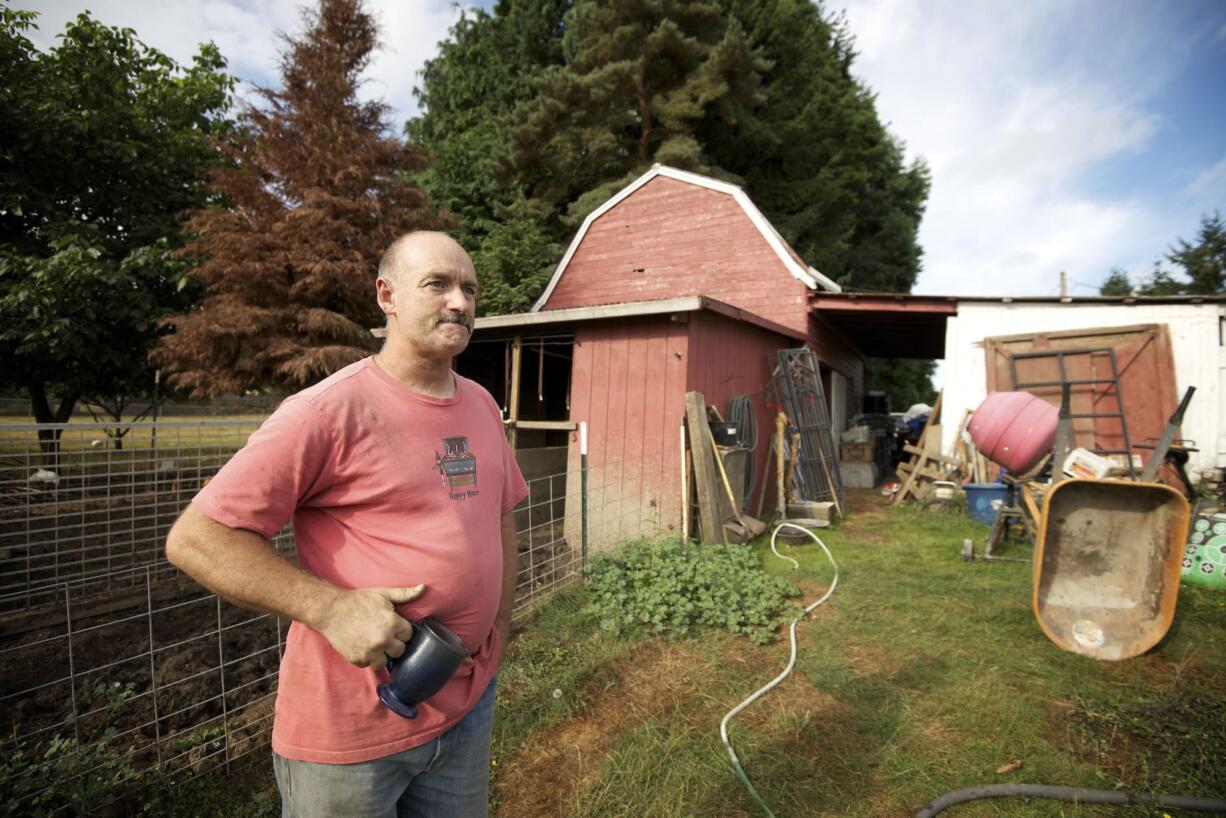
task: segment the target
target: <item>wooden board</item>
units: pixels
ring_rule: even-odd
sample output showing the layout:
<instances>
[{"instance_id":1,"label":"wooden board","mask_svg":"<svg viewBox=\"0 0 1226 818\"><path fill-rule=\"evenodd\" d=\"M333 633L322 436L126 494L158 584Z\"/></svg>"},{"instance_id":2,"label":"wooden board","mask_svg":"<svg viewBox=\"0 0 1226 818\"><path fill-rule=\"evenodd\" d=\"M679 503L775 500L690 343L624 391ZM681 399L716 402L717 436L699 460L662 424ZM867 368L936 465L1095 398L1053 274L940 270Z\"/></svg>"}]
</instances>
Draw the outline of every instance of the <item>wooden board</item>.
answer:
<instances>
[{"instance_id":1,"label":"wooden board","mask_svg":"<svg viewBox=\"0 0 1226 818\"><path fill-rule=\"evenodd\" d=\"M698 500L700 523L699 541L704 544L721 543L725 540L719 509L719 492L722 492L721 479L716 472L715 455L709 437L705 401L701 392L686 392L686 411L687 427L693 460L696 492Z\"/></svg>"}]
</instances>

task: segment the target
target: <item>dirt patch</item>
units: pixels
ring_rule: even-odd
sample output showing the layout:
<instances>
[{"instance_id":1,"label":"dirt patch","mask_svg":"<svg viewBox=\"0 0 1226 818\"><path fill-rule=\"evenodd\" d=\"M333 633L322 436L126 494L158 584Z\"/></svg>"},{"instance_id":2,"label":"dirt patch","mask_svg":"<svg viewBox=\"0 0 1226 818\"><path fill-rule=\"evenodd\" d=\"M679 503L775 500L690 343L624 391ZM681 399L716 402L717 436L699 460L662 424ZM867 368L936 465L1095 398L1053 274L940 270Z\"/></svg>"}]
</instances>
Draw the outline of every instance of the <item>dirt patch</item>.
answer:
<instances>
[{"instance_id":1,"label":"dirt patch","mask_svg":"<svg viewBox=\"0 0 1226 818\"><path fill-rule=\"evenodd\" d=\"M495 787L499 798L498 818L538 818L563 814L564 805L594 782L604 759L619 733L631 726L668 713L692 707L694 689L688 678L703 660L680 644L650 643L619 665L610 677L591 691L587 710L543 732L521 746L530 748L501 766Z\"/></svg>"},{"instance_id":2,"label":"dirt patch","mask_svg":"<svg viewBox=\"0 0 1226 818\"><path fill-rule=\"evenodd\" d=\"M830 694L815 688L809 679L795 672L762 698L740 714L739 719L747 726L757 729L768 727L773 729L781 727L794 735L778 735L780 741L801 741L803 730L812 719L819 719L825 724L851 724L852 710L847 703Z\"/></svg>"},{"instance_id":3,"label":"dirt patch","mask_svg":"<svg viewBox=\"0 0 1226 818\"><path fill-rule=\"evenodd\" d=\"M882 646L874 646L851 642L844 642L844 651L850 665L861 677L888 676L893 674L899 666L897 654L892 654Z\"/></svg>"}]
</instances>

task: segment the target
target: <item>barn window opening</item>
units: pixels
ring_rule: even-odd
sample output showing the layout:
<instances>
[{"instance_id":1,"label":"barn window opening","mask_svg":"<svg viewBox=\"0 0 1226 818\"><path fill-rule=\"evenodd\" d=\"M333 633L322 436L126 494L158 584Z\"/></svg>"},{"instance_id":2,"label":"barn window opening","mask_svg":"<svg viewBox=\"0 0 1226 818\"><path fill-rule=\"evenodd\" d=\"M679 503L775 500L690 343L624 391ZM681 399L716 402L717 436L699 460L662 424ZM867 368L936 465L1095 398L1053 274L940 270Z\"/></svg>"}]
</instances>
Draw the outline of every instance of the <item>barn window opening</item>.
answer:
<instances>
[{"instance_id":1,"label":"barn window opening","mask_svg":"<svg viewBox=\"0 0 1226 818\"><path fill-rule=\"evenodd\" d=\"M570 396L574 340L573 334L542 336L518 336L511 338L474 340L456 362L456 371L486 388L500 405L512 444L517 449L542 448L566 445L574 425L570 420Z\"/></svg>"}]
</instances>

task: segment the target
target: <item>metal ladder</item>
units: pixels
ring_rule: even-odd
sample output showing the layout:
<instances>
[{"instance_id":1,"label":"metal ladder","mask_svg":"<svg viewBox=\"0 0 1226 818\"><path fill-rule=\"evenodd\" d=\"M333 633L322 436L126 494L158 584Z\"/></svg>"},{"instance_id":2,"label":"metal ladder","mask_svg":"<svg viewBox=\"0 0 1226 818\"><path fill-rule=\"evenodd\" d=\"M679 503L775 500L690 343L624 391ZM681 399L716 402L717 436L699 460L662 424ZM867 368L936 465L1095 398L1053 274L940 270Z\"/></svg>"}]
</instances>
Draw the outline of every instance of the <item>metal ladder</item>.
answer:
<instances>
[{"instance_id":1,"label":"metal ladder","mask_svg":"<svg viewBox=\"0 0 1226 818\"><path fill-rule=\"evenodd\" d=\"M1122 431L1123 449L1093 448L1097 453L1105 455L1119 454L1125 457L1130 478L1135 479L1136 475L1133 463L1133 451L1120 386L1115 350L1111 348L1088 348L1084 349L1046 351L1013 354L1009 359L1010 377L1014 391L1033 388L1088 386L1096 393L1096 387L1104 386L1102 397L1111 396L1115 399L1116 412L1069 413L1070 420L1090 419L1092 423L1099 418L1113 418L1118 420ZM1024 381L1019 379L1017 369L1018 361L1035 360L1040 359L1056 359L1060 380L1050 381ZM1085 356L1088 360L1089 372L1093 373L1093 356L1106 356L1110 366L1110 378L1070 378L1068 372L1068 358ZM1091 407L1097 406L1099 396L1094 393ZM1063 464L1053 464L1053 469L1060 469ZM1095 431L1095 444L1098 435Z\"/></svg>"}]
</instances>

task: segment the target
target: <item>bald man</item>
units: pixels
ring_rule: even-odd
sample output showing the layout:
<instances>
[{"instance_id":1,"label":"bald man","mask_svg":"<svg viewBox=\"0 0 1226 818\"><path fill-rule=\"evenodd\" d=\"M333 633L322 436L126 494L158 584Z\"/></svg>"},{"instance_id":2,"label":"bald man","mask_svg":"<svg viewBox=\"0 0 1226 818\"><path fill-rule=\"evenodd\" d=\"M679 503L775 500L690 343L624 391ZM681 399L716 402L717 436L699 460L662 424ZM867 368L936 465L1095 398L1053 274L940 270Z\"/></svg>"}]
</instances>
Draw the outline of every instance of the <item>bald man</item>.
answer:
<instances>
[{"instance_id":1,"label":"bald man","mask_svg":"<svg viewBox=\"0 0 1226 818\"><path fill-rule=\"evenodd\" d=\"M518 564L513 509L527 494L526 485L506 440L498 406L483 388L451 371L450 361L467 347L475 319L477 283L472 261L457 243L442 233L416 232L400 237L384 253L375 284L377 303L388 319L384 348L286 400L194 499L167 536L167 557L201 584L239 605L292 620L280 671L271 745L284 816L404 816L444 818L488 815L489 751L497 667L508 637ZM440 620L463 640L471 653L441 691L420 706L416 719L405 719L380 704L375 687L388 679L386 659L403 654L415 620ZM280 557L269 541L292 518L299 565Z\"/></svg>"}]
</instances>

